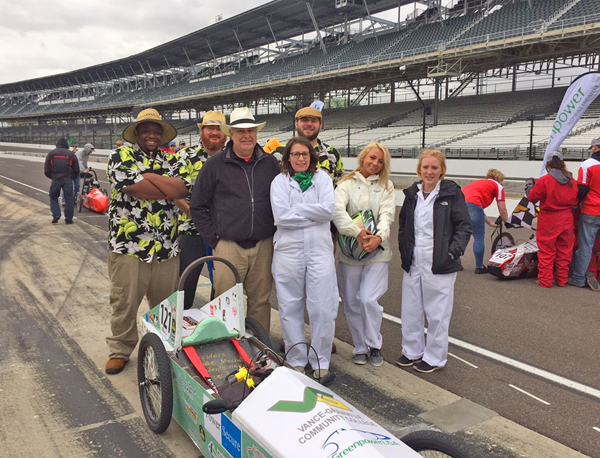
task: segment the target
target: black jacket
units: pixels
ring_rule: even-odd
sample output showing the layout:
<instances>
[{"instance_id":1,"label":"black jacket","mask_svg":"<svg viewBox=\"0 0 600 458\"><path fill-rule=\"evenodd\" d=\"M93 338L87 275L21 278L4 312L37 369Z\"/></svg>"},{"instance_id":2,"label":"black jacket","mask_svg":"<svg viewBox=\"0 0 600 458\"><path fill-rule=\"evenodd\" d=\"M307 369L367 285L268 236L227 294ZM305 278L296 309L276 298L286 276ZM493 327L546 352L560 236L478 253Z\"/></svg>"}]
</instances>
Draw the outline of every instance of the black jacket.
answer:
<instances>
[{"instance_id":1,"label":"black jacket","mask_svg":"<svg viewBox=\"0 0 600 458\"><path fill-rule=\"evenodd\" d=\"M45 161L44 172L45 176L51 179L57 179L68 178L75 179L79 177L79 163L75 153L69 150L67 141L63 138L62 138L57 141L55 149L48 153Z\"/></svg>"},{"instance_id":2,"label":"black jacket","mask_svg":"<svg viewBox=\"0 0 600 458\"><path fill-rule=\"evenodd\" d=\"M230 140L222 152L213 155L203 166L198 175L193 189L190 208L193 221L204 241L214 248L219 239L234 241L244 248L251 248L259 241L272 236L276 230L270 201L270 187L272 180L281 172L276 158L264 152L257 144L249 163L236 156L232 149L232 144Z\"/></svg>"},{"instance_id":3,"label":"black jacket","mask_svg":"<svg viewBox=\"0 0 600 458\"><path fill-rule=\"evenodd\" d=\"M468 244L472 231L471 221L461 188L455 182L448 180L441 180L439 193L434 204L434 244L432 270L433 274L447 274L463 270L460 260ZM399 246L402 262L402 267L406 272L410 271L415 243L414 224L414 212L416 207L418 188L416 182L410 187L404 190L405 200L399 215Z\"/></svg>"}]
</instances>

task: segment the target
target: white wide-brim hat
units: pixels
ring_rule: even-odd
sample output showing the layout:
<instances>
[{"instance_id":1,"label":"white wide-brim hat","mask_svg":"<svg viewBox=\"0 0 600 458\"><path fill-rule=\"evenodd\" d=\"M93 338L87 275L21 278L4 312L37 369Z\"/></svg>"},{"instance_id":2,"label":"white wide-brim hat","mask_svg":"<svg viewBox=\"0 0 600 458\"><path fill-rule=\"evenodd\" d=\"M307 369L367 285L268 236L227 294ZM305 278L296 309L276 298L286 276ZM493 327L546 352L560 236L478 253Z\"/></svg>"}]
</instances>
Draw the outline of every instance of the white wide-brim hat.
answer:
<instances>
[{"instance_id":1,"label":"white wide-brim hat","mask_svg":"<svg viewBox=\"0 0 600 458\"><path fill-rule=\"evenodd\" d=\"M233 110L230 115L230 121L228 125L221 126L221 130L227 135L230 136L230 128L252 128L256 127L257 131L261 131L267 122L257 123L249 107L241 107Z\"/></svg>"}]
</instances>

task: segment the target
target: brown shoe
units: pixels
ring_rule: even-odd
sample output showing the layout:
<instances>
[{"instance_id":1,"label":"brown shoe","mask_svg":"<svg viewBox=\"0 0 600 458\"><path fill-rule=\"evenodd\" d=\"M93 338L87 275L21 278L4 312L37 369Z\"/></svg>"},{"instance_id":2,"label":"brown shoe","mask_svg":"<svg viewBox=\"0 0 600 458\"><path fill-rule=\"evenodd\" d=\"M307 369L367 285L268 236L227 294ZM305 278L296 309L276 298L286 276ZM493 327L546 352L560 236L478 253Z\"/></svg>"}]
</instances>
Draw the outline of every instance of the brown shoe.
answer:
<instances>
[{"instance_id":1,"label":"brown shoe","mask_svg":"<svg viewBox=\"0 0 600 458\"><path fill-rule=\"evenodd\" d=\"M105 370L106 374L117 374L121 372L124 368L126 362L124 359L116 358L110 358L106 364Z\"/></svg>"}]
</instances>

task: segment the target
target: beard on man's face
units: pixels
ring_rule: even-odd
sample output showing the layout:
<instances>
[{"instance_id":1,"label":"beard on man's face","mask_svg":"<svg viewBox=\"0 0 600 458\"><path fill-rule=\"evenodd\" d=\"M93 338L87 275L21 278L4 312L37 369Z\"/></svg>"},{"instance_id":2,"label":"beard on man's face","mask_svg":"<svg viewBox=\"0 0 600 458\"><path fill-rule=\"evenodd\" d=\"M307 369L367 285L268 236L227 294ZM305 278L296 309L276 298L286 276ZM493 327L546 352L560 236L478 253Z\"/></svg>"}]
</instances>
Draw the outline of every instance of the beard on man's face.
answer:
<instances>
[{"instance_id":1,"label":"beard on man's face","mask_svg":"<svg viewBox=\"0 0 600 458\"><path fill-rule=\"evenodd\" d=\"M211 151L222 150L226 142L227 138L225 135L220 136L202 133L201 138L202 144L204 148Z\"/></svg>"}]
</instances>

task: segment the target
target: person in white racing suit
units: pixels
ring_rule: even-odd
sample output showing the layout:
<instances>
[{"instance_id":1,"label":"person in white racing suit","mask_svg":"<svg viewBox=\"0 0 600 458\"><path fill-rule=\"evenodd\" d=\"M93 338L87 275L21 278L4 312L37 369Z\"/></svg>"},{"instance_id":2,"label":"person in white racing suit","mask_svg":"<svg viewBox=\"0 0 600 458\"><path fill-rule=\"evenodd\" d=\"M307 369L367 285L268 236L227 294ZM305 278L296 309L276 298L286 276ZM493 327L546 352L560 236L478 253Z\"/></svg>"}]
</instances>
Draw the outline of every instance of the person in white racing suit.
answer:
<instances>
[{"instance_id":1,"label":"person in white racing suit","mask_svg":"<svg viewBox=\"0 0 600 458\"><path fill-rule=\"evenodd\" d=\"M374 366L383 365L381 325L383 316L383 307L377 302L388 289L388 267L392 254L389 244L390 227L393 222L396 209L393 183L388 178L390 170L390 154L386 147L378 143L369 143L358 156L358 167L339 181L336 190L336 207L333 221L341 235L356 238L360 248L369 253L379 250L373 256L363 260L353 259L340 252L338 268L338 284L346 318L353 340L353 363L363 365L369 362ZM371 209L378 230L373 234L365 228L358 225L352 218L356 213Z\"/></svg>"},{"instance_id":2,"label":"person in white racing suit","mask_svg":"<svg viewBox=\"0 0 600 458\"><path fill-rule=\"evenodd\" d=\"M317 154L309 141L301 137L296 137L288 142L282 156L282 172L271 183L271 205L277 230L274 236L274 246L272 272L276 287L282 332L289 363L303 373L308 362L312 366L314 378L320 379L328 374L338 306L338 289L335 280L335 262L330 227L335 205L333 185L327 173L317 169ZM317 354L305 346L304 316L305 296L311 331L311 344Z\"/></svg>"},{"instance_id":3,"label":"person in white racing suit","mask_svg":"<svg viewBox=\"0 0 600 458\"><path fill-rule=\"evenodd\" d=\"M422 179L404 191L406 197L399 216L399 244L402 261L403 274L401 315L402 323L402 355L395 363L402 367L414 366L415 370L424 373L432 372L445 366L447 361L449 324L452 312L455 282L458 271L463 270L460 260L469 241L472 231L471 222L464 197L459 186L452 181L444 179L446 171L445 157L440 150L426 149L420 153L416 174ZM425 344L424 325L425 316L428 323L427 340Z\"/></svg>"}]
</instances>

